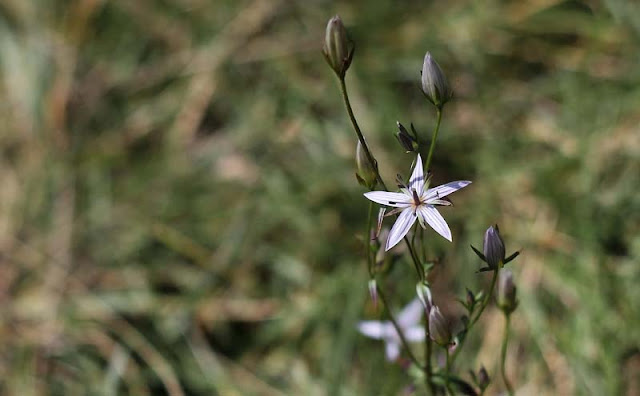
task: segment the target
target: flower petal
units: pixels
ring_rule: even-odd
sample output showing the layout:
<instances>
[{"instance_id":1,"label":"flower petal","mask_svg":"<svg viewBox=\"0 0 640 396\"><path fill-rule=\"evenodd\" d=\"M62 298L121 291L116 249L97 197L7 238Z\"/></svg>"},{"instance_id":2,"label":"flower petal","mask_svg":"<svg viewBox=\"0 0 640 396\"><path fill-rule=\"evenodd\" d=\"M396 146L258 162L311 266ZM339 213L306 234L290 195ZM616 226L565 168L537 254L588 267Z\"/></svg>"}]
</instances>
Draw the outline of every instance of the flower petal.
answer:
<instances>
[{"instance_id":1,"label":"flower petal","mask_svg":"<svg viewBox=\"0 0 640 396\"><path fill-rule=\"evenodd\" d=\"M423 217L423 218L433 229L447 240L452 241L451 232L445 220L440 214L435 207L431 206L427 206L421 205L417 211L418 215Z\"/></svg>"},{"instance_id":2,"label":"flower petal","mask_svg":"<svg viewBox=\"0 0 640 396\"><path fill-rule=\"evenodd\" d=\"M420 154L418 154L417 157L413 172L410 178L408 186L409 192L415 189L418 194L421 194L423 190L425 182L423 169L423 165Z\"/></svg>"},{"instance_id":3,"label":"flower petal","mask_svg":"<svg viewBox=\"0 0 640 396\"><path fill-rule=\"evenodd\" d=\"M405 337L408 342L420 342L424 340L425 338L425 331L424 327L415 325L403 330L404 334Z\"/></svg>"},{"instance_id":4,"label":"flower petal","mask_svg":"<svg viewBox=\"0 0 640 396\"><path fill-rule=\"evenodd\" d=\"M421 302L418 298L414 298L408 305L404 307L402 311L398 315L398 324L403 330L415 325L420 322L421 319L424 312L424 307Z\"/></svg>"},{"instance_id":5,"label":"flower petal","mask_svg":"<svg viewBox=\"0 0 640 396\"><path fill-rule=\"evenodd\" d=\"M385 351L386 357L388 361L395 361L399 357L400 351L400 347L398 343L392 341L388 341L385 346Z\"/></svg>"},{"instance_id":6,"label":"flower petal","mask_svg":"<svg viewBox=\"0 0 640 396\"><path fill-rule=\"evenodd\" d=\"M412 197L401 193L381 191L372 191L364 194L365 197L372 201L383 205L395 207L404 207L409 206L412 200Z\"/></svg>"},{"instance_id":7,"label":"flower petal","mask_svg":"<svg viewBox=\"0 0 640 396\"><path fill-rule=\"evenodd\" d=\"M359 331L364 335L371 338L376 339L381 339L387 336L389 323L378 321L370 320L368 321L360 321L357 326Z\"/></svg>"},{"instance_id":8,"label":"flower petal","mask_svg":"<svg viewBox=\"0 0 640 396\"><path fill-rule=\"evenodd\" d=\"M406 208L398 217L391 230L385 247L385 251L389 250L397 244L408 232L412 226L415 222L417 216L412 208Z\"/></svg>"},{"instance_id":9,"label":"flower petal","mask_svg":"<svg viewBox=\"0 0 640 396\"><path fill-rule=\"evenodd\" d=\"M437 198L441 198L446 196L454 192L467 186L473 182L469 181L454 181L446 184L435 187L426 191L425 196L426 194L425 200L429 201L430 199Z\"/></svg>"}]
</instances>

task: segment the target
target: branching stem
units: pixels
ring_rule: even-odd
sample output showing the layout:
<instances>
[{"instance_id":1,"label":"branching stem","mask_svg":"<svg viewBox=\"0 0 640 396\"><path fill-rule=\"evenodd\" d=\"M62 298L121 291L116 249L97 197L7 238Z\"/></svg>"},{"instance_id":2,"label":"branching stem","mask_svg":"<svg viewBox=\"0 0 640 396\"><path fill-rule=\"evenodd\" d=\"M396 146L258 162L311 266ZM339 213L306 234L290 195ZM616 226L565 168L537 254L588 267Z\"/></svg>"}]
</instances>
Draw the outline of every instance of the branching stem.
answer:
<instances>
[{"instance_id":1,"label":"branching stem","mask_svg":"<svg viewBox=\"0 0 640 396\"><path fill-rule=\"evenodd\" d=\"M339 78L340 84L340 88L344 103L351 123L361 145L371 166L375 170L376 176L376 180L385 191L388 191L386 185L380 176L376 162L367 144L355 117L352 109L348 95L344 77ZM419 260L413 248L409 239L406 236L404 239L409 250L415 268L418 276L421 281L424 280L424 271L423 271Z\"/></svg>"},{"instance_id":2,"label":"branching stem","mask_svg":"<svg viewBox=\"0 0 640 396\"><path fill-rule=\"evenodd\" d=\"M475 315L471 317L467 326L466 330L468 334L471 329L479 319L489 302L493 294L496 283L498 276L498 269L493 271L493 275L490 287L488 293L484 297L480 307ZM461 350L465 340L467 340L465 336L460 342L453 354L452 359L453 363Z\"/></svg>"}]
</instances>

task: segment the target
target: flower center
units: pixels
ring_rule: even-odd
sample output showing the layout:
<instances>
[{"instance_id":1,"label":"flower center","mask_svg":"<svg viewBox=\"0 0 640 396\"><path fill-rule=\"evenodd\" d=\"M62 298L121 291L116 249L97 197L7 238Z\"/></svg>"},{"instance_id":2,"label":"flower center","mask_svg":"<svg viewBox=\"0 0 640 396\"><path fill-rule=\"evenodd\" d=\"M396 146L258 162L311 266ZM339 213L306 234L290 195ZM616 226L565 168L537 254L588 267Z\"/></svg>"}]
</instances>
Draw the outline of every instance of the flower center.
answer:
<instances>
[{"instance_id":1,"label":"flower center","mask_svg":"<svg viewBox=\"0 0 640 396\"><path fill-rule=\"evenodd\" d=\"M422 203L419 196L418 195L416 190L414 189L412 190L413 200L413 205L416 206L416 207L421 205Z\"/></svg>"}]
</instances>

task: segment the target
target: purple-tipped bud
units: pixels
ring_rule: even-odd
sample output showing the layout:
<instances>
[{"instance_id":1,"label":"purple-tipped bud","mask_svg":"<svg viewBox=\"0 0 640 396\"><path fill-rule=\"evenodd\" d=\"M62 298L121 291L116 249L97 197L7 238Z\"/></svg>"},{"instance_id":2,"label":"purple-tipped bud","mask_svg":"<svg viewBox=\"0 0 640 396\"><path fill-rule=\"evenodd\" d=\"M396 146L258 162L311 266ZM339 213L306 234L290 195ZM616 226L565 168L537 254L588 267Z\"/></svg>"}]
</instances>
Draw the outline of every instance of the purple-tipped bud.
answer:
<instances>
[{"instance_id":1,"label":"purple-tipped bud","mask_svg":"<svg viewBox=\"0 0 640 396\"><path fill-rule=\"evenodd\" d=\"M430 289L425 283L419 282L416 286L416 293L422 304L425 309L425 313L429 314L431 310L432 305L433 305L432 301L432 297Z\"/></svg>"},{"instance_id":2,"label":"purple-tipped bud","mask_svg":"<svg viewBox=\"0 0 640 396\"><path fill-rule=\"evenodd\" d=\"M513 279L513 273L509 270L504 270L499 273L497 296L497 303L500 309L507 315L513 312L517 308L516 289Z\"/></svg>"},{"instance_id":3,"label":"purple-tipped bud","mask_svg":"<svg viewBox=\"0 0 640 396\"><path fill-rule=\"evenodd\" d=\"M329 20L326 29L325 40L323 48L323 53L327 62L339 77L343 78L350 65L353 56L354 44L348 39L346 30L340 17L336 15Z\"/></svg>"},{"instance_id":4,"label":"purple-tipped bud","mask_svg":"<svg viewBox=\"0 0 640 396\"><path fill-rule=\"evenodd\" d=\"M357 168L356 177L359 183L368 188L371 189L375 187L377 179L377 174L376 169L370 162L359 140L358 142L356 152L356 164Z\"/></svg>"},{"instance_id":5,"label":"purple-tipped bud","mask_svg":"<svg viewBox=\"0 0 640 396\"><path fill-rule=\"evenodd\" d=\"M466 303L468 308L471 309L471 307L473 307L475 303L475 297L472 291L467 288L466 291Z\"/></svg>"},{"instance_id":6,"label":"purple-tipped bud","mask_svg":"<svg viewBox=\"0 0 640 396\"><path fill-rule=\"evenodd\" d=\"M451 333L449 328L449 324L445 317L442 314L440 310L437 306L433 305L430 311L429 318L429 334L431 339L440 345L445 347L449 345L451 340Z\"/></svg>"},{"instance_id":7,"label":"purple-tipped bud","mask_svg":"<svg viewBox=\"0 0 640 396\"><path fill-rule=\"evenodd\" d=\"M424 58L421 81L423 92L433 105L441 109L445 103L451 99L453 95L453 92L443 72L437 62L432 57L428 51Z\"/></svg>"},{"instance_id":8,"label":"purple-tipped bud","mask_svg":"<svg viewBox=\"0 0 640 396\"><path fill-rule=\"evenodd\" d=\"M483 365L478 373L477 378L477 384L480 388L483 391L487 388L490 383L490 378L486 370Z\"/></svg>"},{"instance_id":9,"label":"purple-tipped bud","mask_svg":"<svg viewBox=\"0 0 640 396\"><path fill-rule=\"evenodd\" d=\"M378 302L378 297L377 284L375 279L370 279L368 283L368 287L369 293L373 303L375 309L377 310Z\"/></svg>"},{"instance_id":10,"label":"purple-tipped bud","mask_svg":"<svg viewBox=\"0 0 640 396\"><path fill-rule=\"evenodd\" d=\"M407 153L412 152L417 152L418 148L418 144L416 140L407 130L400 122L397 122L398 130L395 134L398 141L403 148Z\"/></svg>"},{"instance_id":11,"label":"purple-tipped bud","mask_svg":"<svg viewBox=\"0 0 640 396\"><path fill-rule=\"evenodd\" d=\"M505 258L505 246L500 234L497 224L488 228L485 233L483 251L488 267L494 270L500 268L504 264Z\"/></svg>"}]
</instances>

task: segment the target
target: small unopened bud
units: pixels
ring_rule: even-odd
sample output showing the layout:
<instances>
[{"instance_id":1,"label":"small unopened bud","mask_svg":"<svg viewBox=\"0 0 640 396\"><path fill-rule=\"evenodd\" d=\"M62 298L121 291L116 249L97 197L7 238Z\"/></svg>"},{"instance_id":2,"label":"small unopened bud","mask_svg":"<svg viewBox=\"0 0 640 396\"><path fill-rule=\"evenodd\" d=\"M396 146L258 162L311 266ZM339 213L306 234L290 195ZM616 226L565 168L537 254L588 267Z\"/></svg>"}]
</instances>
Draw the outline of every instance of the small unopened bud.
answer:
<instances>
[{"instance_id":1,"label":"small unopened bud","mask_svg":"<svg viewBox=\"0 0 640 396\"><path fill-rule=\"evenodd\" d=\"M383 222L385 216L386 208L382 207L381 207L378 214L377 219L377 223L375 232L374 237L373 239L378 240L379 237L381 233Z\"/></svg>"},{"instance_id":2,"label":"small unopened bud","mask_svg":"<svg viewBox=\"0 0 640 396\"><path fill-rule=\"evenodd\" d=\"M325 42L323 48L323 53L328 64L339 77L343 78L350 65L353 56L354 46L352 42L348 39L346 30L340 17L336 15L330 19L326 27Z\"/></svg>"},{"instance_id":3,"label":"small unopened bud","mask_svg":"<svg viewBox=\"0 0 640 396\"><path fill-rule=\"evenodd\" d=\"M422 303L422 304L425 309L425 313L430 313L432 305L432 298L430 288L424 282L419 282L416 286L416 292L418 297Z\"/></svg>"},{"instance_id":4,"label":"small unopened bud","mask_svg":"<svg viewBox=\"0 0 640 396\"><path fill-rule=\"evenodd\" d=\"M470 309L474 306L476 299L475 301L475 297L472 291L467 288L466 291L466 303L468 308Z\"/></svg>"},{"instance_id":5,"label":"small unopened bud","mask_svg":"<svg viewBox=\"0 0 640 396\"><path fill-rule=\"evenodd\" d=\"M370 162L367 155L359 140L358 142L356 152L356 164L357 168L356 177L359 183L366 187L370 189L374 188L376 184L377 176L376 168Z\"/></svg>"},{"instance_id":6,"label":"small unopened bud","mask_svg":"<svg viewBox=\"0 0 640 396\"><path fill-rule=\"evenodd\" d=\"M517 308L516 289L513 279L513 273L509 270L504 270L499 273L497 296L497 303L500 309L507 315L511 314Z\"/></svg>"},{"instance_id":7,"label":"small unopened bud","mask_svg":"<svg viewBox=\"0 0 640 396\"><path fill-rule=\"evenodd\" d=\"M429 334L432 340L442 346L448 346L451 340L451 334L448 323L438 307L434 305L430 310L429 319Z\"/></svg>"},{"instance_id":8,"label":"small unopened bud","mask_svg":"<svg viewBox=\"0 0 640 396\"><path fill-rule=\"evenodd\" d=\"M399 122L397 122L398 130L395 134L398 141L403 148L407 152L417 152L418 148L418 144L415 137L411 135L403 125Z\"/></svg>"},{"instance_id":9,"label":"small unopened bud","mask_svg":"<svg viewBox=\"0 0 640 396\"><path fill-rule=\"evenodd\" d=\"M490 378L486 370L483 365L478 373L477 378L477 384L480 388L483 391L487 388L490 383Z\"/></svg>"},{"instance_id":10,"label":"small unopened bud","mask_svg":"<svg viewBox=\"0 0 640 396\"><path fill-rule=\"evenodd\" d=\"M505 259L505 246L500 234L497 224L488 228L485 233L484 240L483 251L488 267L494 270L501 267L504 263Z\"/></svg>"},{"instance_id":11,"label":"small unopened bud","mask_svg":"<svg viewBox=\"0 0 640 396\"><path fill-rule=\"evenodd\" d=\"M368 283L368 287L369 293L373 303L375 309L377 309L378 297L377 284L375 279L370 279Z\"/></svg>"},{"instance_id":12,"label":"small unopened bud","mask_svg":"<svg viewBox=\"0 0 640 396\"><path fill-rule=\"evenodd\" d=\"M432 58L430 53L428 51L424 58L424 60L421 79L423 92L433 105L441 109L445 103L451 99L453 95L453 93L443 72L437 62Z\"/></svg>"}]
</instances>

